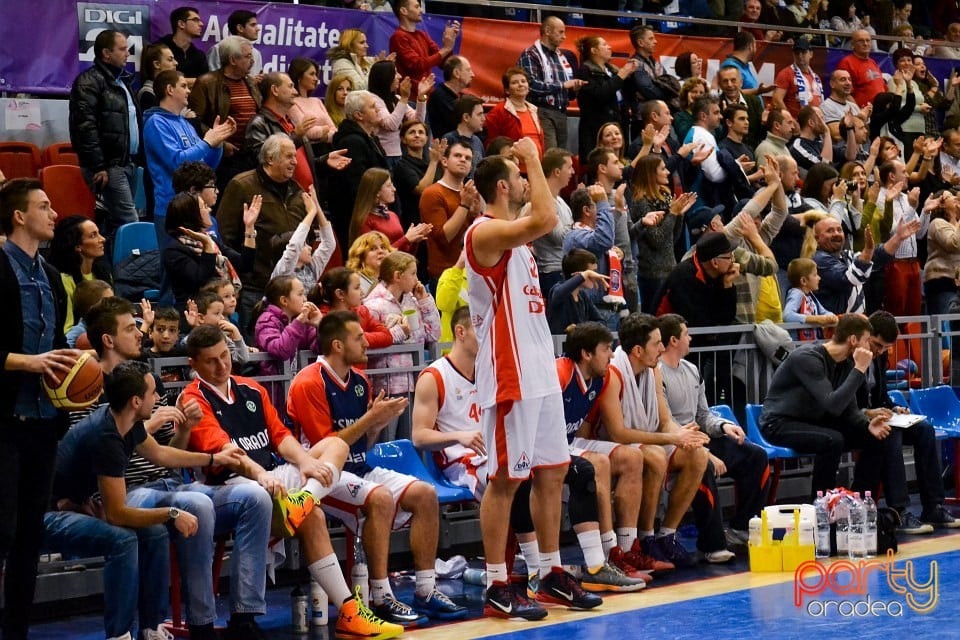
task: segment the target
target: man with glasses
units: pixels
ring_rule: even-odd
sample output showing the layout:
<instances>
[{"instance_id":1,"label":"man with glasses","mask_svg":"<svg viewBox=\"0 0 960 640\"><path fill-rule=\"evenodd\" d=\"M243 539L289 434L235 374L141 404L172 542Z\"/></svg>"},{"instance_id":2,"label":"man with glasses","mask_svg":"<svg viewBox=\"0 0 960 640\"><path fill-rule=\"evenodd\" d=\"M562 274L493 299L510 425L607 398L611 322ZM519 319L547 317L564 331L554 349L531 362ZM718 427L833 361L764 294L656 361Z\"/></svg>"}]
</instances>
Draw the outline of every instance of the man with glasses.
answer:
<instances>
[{"instance_id":1,"label":"man with glasses","mask_svg":"<svg viewBox=\"0 0 960 640\"><path fill-rule=\"evenodd\" d=\"M662 296L656 307L658 317L668 313L676 313L685 318L689 327L706 327L727 326L735 323L737 308L737 293L735 282L740 274L740 264L734 259L733 252L736 246L723 232L706 232L699 238L693 257L680 263L668 276L662 289ZM700 367L705 379L716 378L716 385L709 385L707 391L709 404L717 404L720 389L725 389L728 403L732 402L730 355L728 350L704 354L700 361ZM728 343L732 334L702 334L694 337L692 347L717 346Z\"/></svg>"},{"instance_id":2,"label":"man with glasses","mask_svg":"<svg viewBox=\"0 0 960 640\"><path fill-rule=\"evenodd\" d=\"M202 37L204 24L197 9L190 7L179 7L170 14L171 33L161 38L160 42L168 46L178 63L178 68L188 80L188 86L192 88L195 80L210 70L208 63L207 56L193 44L194 40Z\"/></svg>"},{"instance_id":3,"label":"man with glasses","mask_svg":"<svg viewBox=\"0 0 960 640\"><path fill-rule=\"evenodd\" d=\"M859 476L861 466L864 474L873 472L881 476L872 478L863 488L868 489L876 486L878 481L882 483L886 504L899 512L901 523L899 531L906 534L932 533L934 527L953 528L960 527L960 522L942 507L945 498L939 445L932 425L925 419L905 428L893 427L888 437L882 441L882 449L866 449L861 452L857 465ZM873 419L878 416L888 419L897 414L909 414L909 409L894 405L887 392L884 375L888 367L888 355L896 342L899 332L895 317L887 311L876 311L869 318L871 329L868 346L873 355L872 365L867 369L865 383L857 391L857 403L867 418ZM903 453L903 444L912 445L915 469L922 509L920 518L907 510L909 499Z\"/></svg>"},{"instance_id":4,"label":"man with glasses","mask_svg":"<svg viewBox=\"0 0 960 640\"><path fill-rule=\"evenodd\" d=\"M214 169L219 165L223 152L223 144L235 132L236 122L229 116L223 121L217 116L212 127L200 138L188 120L180 115L186 107L190 91L185 76L178 70L159 72L154 81L155 92L159 99L159 104L145 113L144 142L148 170L154 185L154 220L159 241L163 247L166 236L164 228L166 207L175 194L172 184L172 174L184 161L202 161Z\"/></svg>"}]
</instances>

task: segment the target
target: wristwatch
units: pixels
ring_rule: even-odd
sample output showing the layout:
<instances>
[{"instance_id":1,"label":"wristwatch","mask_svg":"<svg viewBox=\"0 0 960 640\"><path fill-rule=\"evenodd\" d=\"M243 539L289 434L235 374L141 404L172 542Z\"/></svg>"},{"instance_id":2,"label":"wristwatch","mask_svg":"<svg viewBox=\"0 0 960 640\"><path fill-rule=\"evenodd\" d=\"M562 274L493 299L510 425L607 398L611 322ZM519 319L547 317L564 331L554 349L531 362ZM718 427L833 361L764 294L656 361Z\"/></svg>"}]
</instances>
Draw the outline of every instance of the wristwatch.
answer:
<instances>
[{"instance_id":1,"label":"wristwatch","mask_svg":"<svg viewBox=\"0 0 960 640\"><path fill-rule=\"evenodd\" d=\"M175 521L179 517L180 513L179 509L171 506L168 510L168 520Z\"/></svg>"},{"instance_id":2,"label":"wristwatch","mask_svg":"<svg viewBox=\"0 0 960 640\"><path fill-rule=\"evenodd\" d=\"M257 230L254 229L253 231L246 233L245 234L245 238L256 239L258 234L257 235Z\"/></svg>"}]
</instances>

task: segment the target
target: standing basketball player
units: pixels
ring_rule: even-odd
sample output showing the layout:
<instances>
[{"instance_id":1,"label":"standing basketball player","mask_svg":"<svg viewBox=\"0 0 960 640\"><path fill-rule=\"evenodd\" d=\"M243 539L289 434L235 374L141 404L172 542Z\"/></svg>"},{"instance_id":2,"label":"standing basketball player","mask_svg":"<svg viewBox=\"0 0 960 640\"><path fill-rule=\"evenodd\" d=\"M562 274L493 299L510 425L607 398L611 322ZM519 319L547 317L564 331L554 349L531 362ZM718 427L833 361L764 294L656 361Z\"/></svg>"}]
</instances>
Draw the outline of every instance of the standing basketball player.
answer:
<instances>
[{"instance_id":1,"label":"standing basketball player","mask_svg":"<svg viewBox=\"0 0 960 640\"><path fill-rule=\"evenodd\" d=\"M545 178L534 142L525 137L514 145L515 156L525 166L529 180L530 215L518 217L529 193L516 163L501 156L485 158L476 169L475 183L488 208L469 228L465 238L469 300L479 344L476 371L477 401L481 408L481 425L488 452L488 485L480 506L481 529L487 565L486 615L507 618L541 619L547 611L510 588L505 564L506 522L517 486L534 471L530 503L541 555L538 602L590 609L602 603L560 567L559 540L562 484L569 464L562 396L555 370L552 340L546 318L535 259L527 244L552 230L557 222L556 205Z\"/></svg>"}]
</instances>

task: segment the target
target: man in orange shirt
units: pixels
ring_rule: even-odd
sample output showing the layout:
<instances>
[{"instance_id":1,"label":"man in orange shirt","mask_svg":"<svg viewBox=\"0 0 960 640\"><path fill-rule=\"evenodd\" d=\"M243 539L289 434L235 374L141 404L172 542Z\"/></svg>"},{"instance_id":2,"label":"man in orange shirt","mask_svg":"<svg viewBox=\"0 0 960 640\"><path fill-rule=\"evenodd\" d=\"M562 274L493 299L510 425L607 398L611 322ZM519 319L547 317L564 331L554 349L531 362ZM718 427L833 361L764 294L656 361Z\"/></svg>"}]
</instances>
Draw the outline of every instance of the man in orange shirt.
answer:
<instances>
[{"instance_id":1,"label":"man in orange shirt","mask_svg":"<svg viewBox=\"0 0 960 640\"><path fill-rule=\"evenodd\" d=\"M472 169L473 152L468 143L457 140L448 146L441 161L444 171L443 177L423 191L420 200L420 221L433 225L433 230L427 238L427 269L430 279L431 290L435 292L437 281L444 270L456 264L463 248L464 235L469 224L481 211L482 201L472 181L463 182Z\"/></svg>"}]
</instances>

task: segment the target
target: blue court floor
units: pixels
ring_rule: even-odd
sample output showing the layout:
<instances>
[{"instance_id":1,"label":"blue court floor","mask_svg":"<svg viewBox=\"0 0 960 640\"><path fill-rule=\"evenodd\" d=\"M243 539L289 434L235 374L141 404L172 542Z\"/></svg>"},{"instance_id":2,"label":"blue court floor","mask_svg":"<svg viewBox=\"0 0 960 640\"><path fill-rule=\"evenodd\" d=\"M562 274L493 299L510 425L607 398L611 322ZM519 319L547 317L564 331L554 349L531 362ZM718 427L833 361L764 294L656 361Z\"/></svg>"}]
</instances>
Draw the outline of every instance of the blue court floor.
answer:
<instances>
[{"instance_id":1,"label":"blue court floor","mask_svg":"<svg viewBox=\"0 0 960 640\"><path fill-rule=\"evenodd\" d=\"M872 639L899 637L906 633L919 638L960 638L960 533L929 538L914 538L903 544L892 564L881 558L858 570L856 580L851 580L851 573L835 562L821 573L806 572L799 589L792 574L750 574L744 555L725 567L699 567L656 580L642 593L605 596L604 606L592 612L574 612L554 607L544 621L532 623L482 618L482 589L455 581L440 581L441 588L453 598L471 608L472 620L408 631L403 637L418 640L474 638L484 637L515 640L647 638L712 640L783 639L818 637ZM291 633L289 587L268 590L268 614L258 619L270 638L332 639L334 629L313 629L305 636ZM30 636L36 639L94 640L103 637L100 615L90 614L35 625ZM412 598L413 579L402 577L394 580L395 593L402 599ZM217 609L225 617L228 604L222 597ZM794 604L799 594L801 606Z\"/></svg>"}]
</instances>

